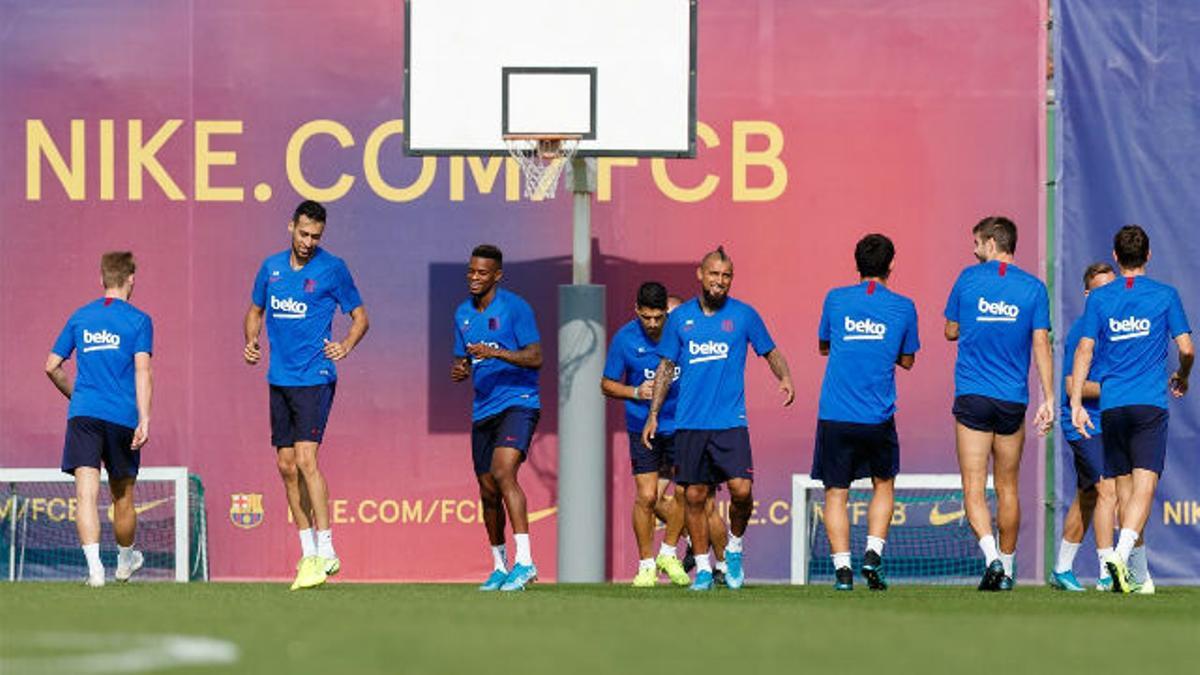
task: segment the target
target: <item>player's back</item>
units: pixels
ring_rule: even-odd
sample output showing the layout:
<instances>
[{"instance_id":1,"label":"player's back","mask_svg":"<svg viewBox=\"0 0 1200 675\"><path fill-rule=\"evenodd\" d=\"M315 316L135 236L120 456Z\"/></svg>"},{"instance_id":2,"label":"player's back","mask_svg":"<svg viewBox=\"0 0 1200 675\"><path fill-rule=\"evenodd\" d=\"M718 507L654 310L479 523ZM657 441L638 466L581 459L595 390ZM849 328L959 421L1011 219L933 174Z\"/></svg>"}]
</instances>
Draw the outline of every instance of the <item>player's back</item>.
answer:
<instances>
[{"instance_id":1,"label":"player's back","mask_svg":"<svg viewBox=\"0 0 1200 675\"><path fill-rule=\"evenodd\" d=\"M54 353L67 358L73 350L77 351L77 375L67 417L88 416L131 427L137 426L137 417L134 355L139 352L151 352L152 325L148 314L119 298L101 298L85 305L72 314L54 348Z\"/></svg>"},{"instance_id":2,"label":"player's back","mask_svg":"<svg viewBox=\"0 0 1200 675\"><path fill-rule=\"evenodd\" d=\"M944 317L959 324L958 351L955 370L956 396L977 394L1004 401L1023 403L1028 402L1028 377L1033 331L1050 328L1048 296L1044 282L1010 263L990 261L965 269L958 277L947 303Z\"/></svg>"}]
</instances>

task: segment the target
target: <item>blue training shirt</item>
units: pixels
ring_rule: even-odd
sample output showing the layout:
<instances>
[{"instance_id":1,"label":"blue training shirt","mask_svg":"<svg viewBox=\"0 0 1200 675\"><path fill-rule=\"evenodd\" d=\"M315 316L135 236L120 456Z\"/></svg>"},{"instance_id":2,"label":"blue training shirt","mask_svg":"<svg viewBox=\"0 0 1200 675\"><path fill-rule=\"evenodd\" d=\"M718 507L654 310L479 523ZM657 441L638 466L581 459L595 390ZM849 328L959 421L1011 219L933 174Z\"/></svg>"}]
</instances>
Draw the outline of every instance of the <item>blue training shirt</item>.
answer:
<instances>
[{"instance_id":1,"label":"blue training shirt","mask_svg":"<svg viewBox=\"0 0 1200 675\"><path fill-rule=\"evenodd\" d=\"M744 373L748 342L760 357L772 351L775 345L758 313L750 305L728 297L722 307L710 316L704 314L699 299L693 298L670 313L658 346L659 355L675 363L680 369L675 424L677 430L720 430L747 426L744 387Z\"/></svg>"},{"instance_id":2,"label":"blue training shirt","mask_svg":"<svg viewBox=\"0 0 1200 675\"><path fill-rule=\"evenodd\" d=\"M1081 317L1072 325L1064 345L1062 387L1060 414L1060 425L1065 439L1069 441L1078 441L1083 439L1072 423L1071 414L1070 394L1066 384L1066 378L1072 373L1074 356L1078 343L1082 334L1083 322ZM1093 436L1102 434L1099 399L1083 398L1083 405L1094 425L1094 429L1089 429L1089 434ZM1099 365L1094 357L1091 372L1087 379L1092 381L1099 382L1102 375Z\"/></svg>"},{"instance_id":3,"label":"blue training shirt","mask_svg":"<svg viewBox=\"0 0 1200 675\"><path fill-rule=\"evenodd\" d=\"M634 319L623 326L615 333L609 348L603 374L605 378L636 387L645 381L654 379L661 359L657 349L658 344L649 338L638 320ZM624 403L627 431L641 433L649 413L650 401L625 399ZM670 434L674 432L676 403L678 396L678 387L673 384L668 391L667 397L658 415L657 433ZM676 366L673 381L677 380L680 369Z\"/></svg>"},{"instance_id":4,"label":"blue training shirt","mask_svg":"<svg viewBox=\"0 0 1200 675\"><path fill-rule=\"evenodd\" d=\"M948 298L944 315L947 320L958 322L960 327L955 373L955 396L981 395L1002 401L1028 403L1028 378L1033 332L1040 329L1050 330L1049 305L1046 287L1041 280L1009 263L991 261L966 268L957 279Z\"/></svg>"},{"instance_id":5,"label":"blue training shirt","mask_svg":"<svg viewBox=\"0 0 1200 675\"><path fill-rule=\"evenodd\" d=\"M466 347L471 344L483 343L498 349L516 351L541 341L532 308L523 298L499 287L492 301L482 312L475 307L473 299L467 299L456 309L454 356L462 358L469 357ZM473 420L478 421L513 407L540 409L537 370L514 365L497 358L479 360L472 358L472 370L474 389Z\"/></svg>"},{"instance_id":6,"label":"blue training shirt","mask_svg":"<svg viewBox=\"0 0 1200 675\"><path fill-rule=\"evenodd\" d=\"M829 343L829 354L821 391L818 418L824 420L871 424L883 423L895 414L896 389L895 380L896 361L901 354L915 354L920 348L916 308L911 300L874 281L829 290L824 302L818 332L818 340Z\"/></svg>"},{"instance_id":7,"label":"blue training shirt","mask_svg":"<svg viewBox=\"0 0 1200 675\"><path fill-rule=\"evenodd\" d=\"M101 298L83 306L73 313L55 342L51 351L64 359L70 358L73 351L78 351L75 383L68 410L68 419L80 416L93 417L130 428L136 427L138 420L135 378L135 355L141 353L152 354L153 328L150 316L128 303L117 298Z\"/></svg>"},{"instance_id":8,"label":"blue training shirt","mask_svg":"<svg viewBox=\"0 0 1200 675\"><path fill-rule=\"evenodd\" d=\"M1093 358L1100 371L1101 396L1100 410L1133 405L1146 405L1168 408L1168 344L1173 339L1191 330L1177 291L1173 287L1143 276L1119 279L1093 291L1087 299L1082 320L1081 336L1096 340Z\"/></svg>"},{"instance_id":9,"label":"blue training shirt","mask_svg":"<svg viewBox=\"0 0 1200 675\"><path fill-rule=\"evenodd\" d=\"M310 259L300 270L293 270L290 263L291 249L270 256L262 264L254 281L251 297L253 304L265 310L267 332L270 343L270 363L267 376L269 384L279 386L311 386L334 382L337 377L335 364L323 354L325 342L332 339L331 331L333 317L338 306L345 313L349 313L363 304L347 266L342 260L318 247Z\"/></svg>"}]
</instances>

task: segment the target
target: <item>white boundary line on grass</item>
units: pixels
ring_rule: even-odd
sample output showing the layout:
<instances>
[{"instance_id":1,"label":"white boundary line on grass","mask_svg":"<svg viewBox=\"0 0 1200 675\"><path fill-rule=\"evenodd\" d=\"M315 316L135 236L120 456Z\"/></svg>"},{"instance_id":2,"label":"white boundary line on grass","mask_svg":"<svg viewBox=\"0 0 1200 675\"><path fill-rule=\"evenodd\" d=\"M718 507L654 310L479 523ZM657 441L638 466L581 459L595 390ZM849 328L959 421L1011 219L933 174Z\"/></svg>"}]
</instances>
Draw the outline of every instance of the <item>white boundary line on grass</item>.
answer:
<instances>
[{"instance_id":1,"label":"white boundary line on grass","mask_svg":"<svg viewBox=\"0 0 1200 675\"><path fill-rule=\"evenodd\" d=\"M209 637L168 634L159 635L147 634L140 635L89 633L43 633L11 634L14 643L57 651L38 656L0 657L0 672L36 674L85 673L135 673L179 667L234 664L239 660L238 646L230 642Z\"/></svg>"}]
</instances>

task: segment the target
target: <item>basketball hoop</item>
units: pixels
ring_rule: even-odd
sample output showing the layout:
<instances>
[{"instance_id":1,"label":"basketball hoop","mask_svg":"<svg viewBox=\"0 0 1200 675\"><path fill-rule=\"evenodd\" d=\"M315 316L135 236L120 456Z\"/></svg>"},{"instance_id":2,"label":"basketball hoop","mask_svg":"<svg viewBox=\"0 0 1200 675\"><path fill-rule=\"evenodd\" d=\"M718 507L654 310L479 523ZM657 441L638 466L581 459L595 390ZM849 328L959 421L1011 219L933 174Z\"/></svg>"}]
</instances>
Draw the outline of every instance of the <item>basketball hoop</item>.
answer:
<instances>
[{"instance_id":1,"label":"basketball hoop","mask_svg":"<svg viewBox=\"0 0 1200 675\"><path fill-rule=\"evenodd\" d=\"M511 156L521 168L524 178L524 195L535 201L554 198L561 175L570 164L578 148L581 135L559 134L555 135L541 134L509 134L502 137Z\"/></svg>"}]
</instances>

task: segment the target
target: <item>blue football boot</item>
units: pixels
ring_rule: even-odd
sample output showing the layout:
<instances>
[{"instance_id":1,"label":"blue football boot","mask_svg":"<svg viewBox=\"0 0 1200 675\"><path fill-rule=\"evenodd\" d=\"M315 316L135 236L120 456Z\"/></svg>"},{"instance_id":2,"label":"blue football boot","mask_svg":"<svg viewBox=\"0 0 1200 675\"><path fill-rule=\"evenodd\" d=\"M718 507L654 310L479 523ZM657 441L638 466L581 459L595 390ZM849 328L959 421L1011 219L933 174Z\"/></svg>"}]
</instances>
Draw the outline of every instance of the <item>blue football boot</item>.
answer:
<instances>
[{"instance_id":1,"label":"blue football boot","mask_svg":"<svg viewBox=\"0 0 1200 675\"><path fill-rule=\"evenodd\" d=\"M499 590L506 580L508 576L508 571L500 569L494 569L484 582L479 588L480 591L495 591Z\"/></svg>"},{"instance_id":2,"label":"blue football boot","mask_svg":"<svg viewBox=\"0 0 1200 675\"><path fill-rule=\"evenodd\" d=\"M525 590L527 585L533 583L537 578L537 570L535 565L525 565L517 563L513 567L498 590L506 592Z\"/></svg>"},{"instance_id":3,"label":"blue football boot","mask_svg":"<svg viewBox=\"0 0 1200 675\"><path fill-rule=\"evenodd\" d=\"M711 571L707 570L698 571L692 584L689 588L690 591L710 591L713 586L713 576Z\"/></svg>"}]
</instances>

